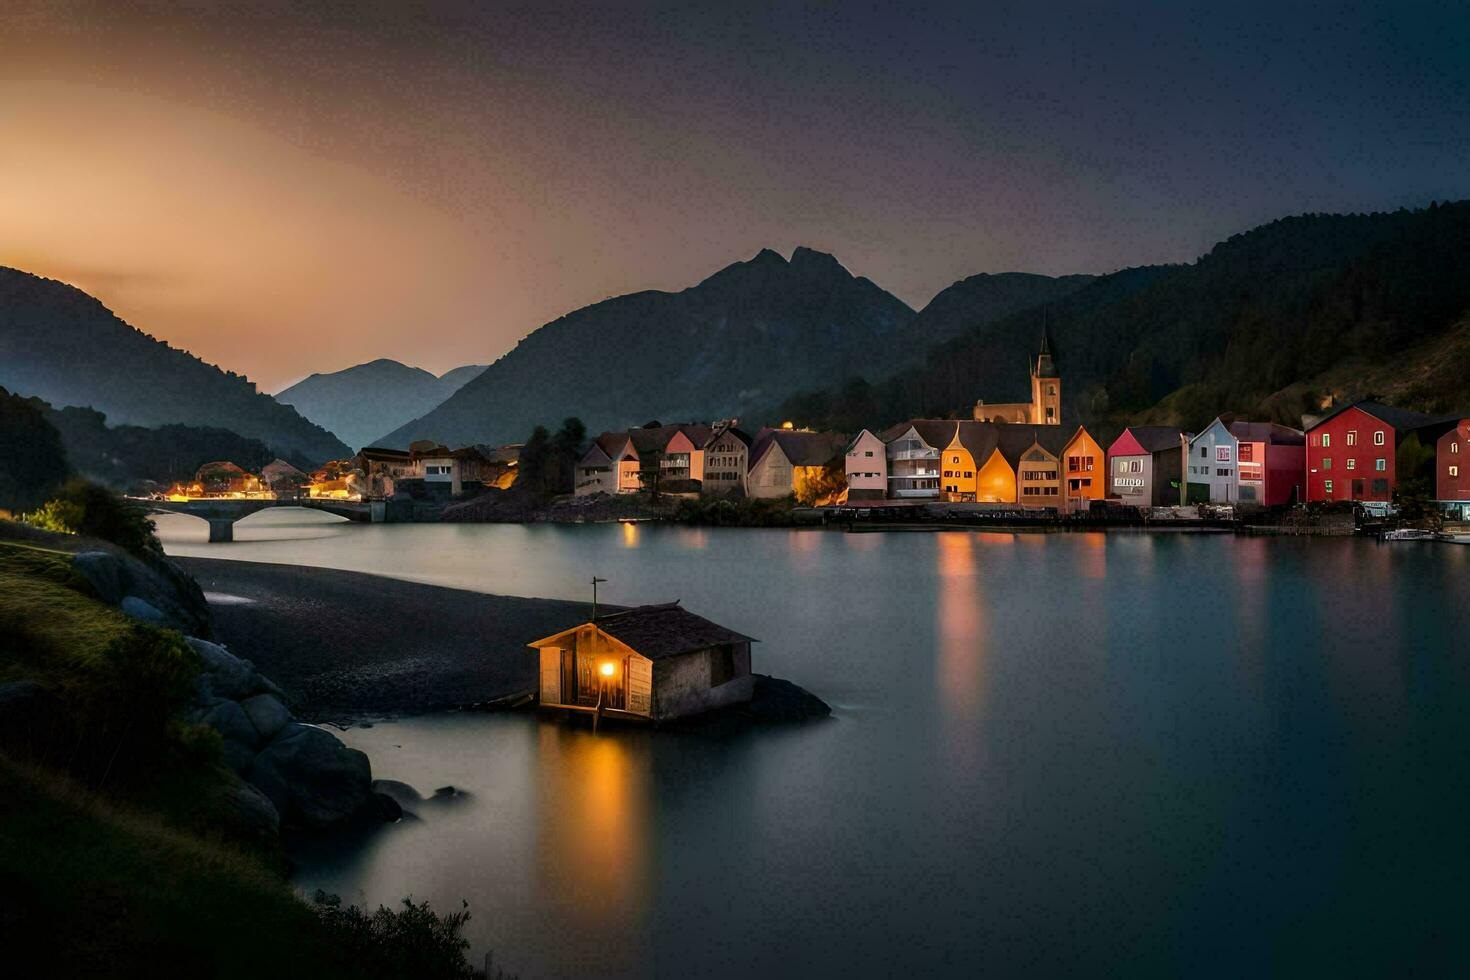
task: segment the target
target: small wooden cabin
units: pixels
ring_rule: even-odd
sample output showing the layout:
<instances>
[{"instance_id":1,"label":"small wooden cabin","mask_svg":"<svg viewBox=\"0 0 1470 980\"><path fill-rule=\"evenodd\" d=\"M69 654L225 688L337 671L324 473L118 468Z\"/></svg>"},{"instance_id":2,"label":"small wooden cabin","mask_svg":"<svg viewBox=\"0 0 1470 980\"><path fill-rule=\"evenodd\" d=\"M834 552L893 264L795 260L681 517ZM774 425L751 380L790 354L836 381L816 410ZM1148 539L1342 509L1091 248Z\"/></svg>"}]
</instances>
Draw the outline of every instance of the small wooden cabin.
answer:
<instances>
[{"instance_id":1,"label":"small wooden cabin","mask_svg":"<svg viewBox=\"0 0 1470 980\"><path fill-rule=\"evenodd\" d=\"M692 715L752 699L753 687L750 645L754 640L685 610L677 602L639 607L605 615L529 644L539 655L538 692L542 707L599 713L606 716L646 720L665 720Z\"/></svg>"}]
</instances>

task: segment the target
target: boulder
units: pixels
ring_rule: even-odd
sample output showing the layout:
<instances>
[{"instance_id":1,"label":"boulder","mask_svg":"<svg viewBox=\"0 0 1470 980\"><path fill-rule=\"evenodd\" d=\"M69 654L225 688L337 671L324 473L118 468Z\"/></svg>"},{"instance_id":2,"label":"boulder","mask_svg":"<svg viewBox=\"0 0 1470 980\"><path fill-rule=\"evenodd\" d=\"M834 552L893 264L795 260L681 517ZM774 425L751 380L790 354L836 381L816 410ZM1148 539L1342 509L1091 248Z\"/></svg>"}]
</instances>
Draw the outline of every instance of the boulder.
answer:
<instances>
[{"instance_id":1,"label":"boulder","mask_svg":"<svg viewBox=\"0 0 1470 980\"><path fill-rule=\"evenodd\" d=\"M241 701L240 706L262 739L271 739L293 719L290 712L276 695L266 693L252 696Z\"/></svg>"},{"instance_id":2,"label":"boulder","mask_svg":"<svg viewBox=\"0 0 1470 980\"><path fill-rule=\"evenodd\" d=\"M243 777L248 771L253 763L256 753L255 749L250 745L232 738L223 739L221 750L221 756L230 769Z\"/></svg>"},{"instance_id":3,"label":"boulder","mask_svg":"<svg viewBox=\"0 0 1470 980\"><path fill-rule=\"evenodd\" d=\"M349 748L327 731L292 721L258 753L248 772L248 779L270 798L285 822L313 829L325 828L355 815L371 800L371 766L365 753Z\"/></svg>"},{"instance_id":4,"label":"boulder","mask_svg":"<svg viewBox=\"0 0 1470 980\"><path fill-rule=\"evenodd\" d=\"M170 622L167 616L156 607L147 601L135 595L128 595L123 597L119 605L120 611L131 618L135 619L150 625L162 628L170 628Z\"/></svg>"},{"instance_id":5,"label":"boulder","mask_svg":"<svg viewBox=\"0 0 1470 980\"><path fill-rule=\"evenodd\" d=\"M100 600L110 605L118 605L126 594L128 578L122 560L112 553L101 551L80 552L72 559L72 567L89 585Z\"/></svg>"},{"instance_id":6,"label":"boulder","mask_svg":"<svg viewBox=\"0 0 1470 980\"><path fill-rule=\"evenodd\" d=\"M127 614L156 626L173 629L189 635L209 637L211 625L208 606L197 583L177 565L166 559L145 561L123 552L95 550L80 553L73 557L72 568L83 578L102 601L119 606Z\"/></svg>"},{"instance_id":7,"label":"boulder","mask_svg":"<svg viewBox=\"0 0 1470 980\"><path fill-rule=\"evenodd\" d=\"M239 704L234 701L221 699L206 711L200 719L200 723L207 725L217 731L227 741L234 740L252 749L261 741L261 737L248 716Z\"/></svg>"},{"instance_id":8,"label":"boulder","mask_svg":"<svg viewBox=\"0 0 1470 980\"><path fill-rule=\"evenodd\" d=\"M226 812L239 828L249 834L264 837L273 837L278 834L280 825L279 814L271 800L253 786L244 782L234 782L224 791L221 801Z\"/></svg>"},{"instance_id":9,"label":"boulder","mask_svg":"<svg viewBox=\"0 0 1470 980\"><path fill-rule=\"evenodd\" d=\"M194 637L186 637L186 642L200 655L205 670L210 676L209 684L214 695L235 700L247 697L264 689L264 683L250 662L234 656L221 645Z\"/></svg>"}]
</instances>

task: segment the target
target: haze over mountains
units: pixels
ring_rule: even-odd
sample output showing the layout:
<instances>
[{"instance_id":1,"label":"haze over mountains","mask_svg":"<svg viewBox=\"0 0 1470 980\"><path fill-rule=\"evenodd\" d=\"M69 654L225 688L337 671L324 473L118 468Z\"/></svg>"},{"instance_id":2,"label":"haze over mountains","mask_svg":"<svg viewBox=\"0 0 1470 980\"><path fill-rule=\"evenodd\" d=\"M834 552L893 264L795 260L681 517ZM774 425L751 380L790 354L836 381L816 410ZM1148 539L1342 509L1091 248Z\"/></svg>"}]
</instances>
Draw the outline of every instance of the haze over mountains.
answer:
<instances>
[{"instance_id":1,"label":"haze over mountains","mask_svg":"<svg viewBox=\"0 0 1470 980\"><path fill-rule=\"evenodd\" d=\"M173 424L223 428L262 441L281 457L320 460L341 456L348 449L335 436L257 390L251 382L159 341L124 322L93 297L67 284L0 266L0 386L20 395L38 397L55 407L84 406L104 412L109 423L154 426Z\"/></svg>"},{"instance_id":2,"label":"haze over mountains","mask_svg":"<svg viewBox=\"0 0 1470 980\"><path fill-rule=\"evenodd\" d=\"M332 432L354 450L372 444L374 439L427 413L484 370L485 365L467 365L449 371L438 377L425 370L388 359L379 359L336 372L314 374L276 394L276 400L293 407L306 418Z\"/></svg>"},{"instance_id":3,"label":"haze over mountains","mask_svg":"<svg viewBox=\"0 0 1470 980\"><path fill-rule=\"evenodd\" d=\"M650 421L743 417L772 407L793 391L856 373L881 376L921 358L928 345L920 315L866 278L854 276L832 256L799 246L788 260L770 249L725 268L696 285L676 293L647 291L611 299L576 311L540 328L432 412L376 441L396 447L424 437L457 443L523 440L532 427L577 415L594 431ZM1086 281L1086 277L978 276L961 285L971 319L952 310L932 321L940 340L966 324L1011 313L1064 295Z\"/></svg>"}]
</instances>

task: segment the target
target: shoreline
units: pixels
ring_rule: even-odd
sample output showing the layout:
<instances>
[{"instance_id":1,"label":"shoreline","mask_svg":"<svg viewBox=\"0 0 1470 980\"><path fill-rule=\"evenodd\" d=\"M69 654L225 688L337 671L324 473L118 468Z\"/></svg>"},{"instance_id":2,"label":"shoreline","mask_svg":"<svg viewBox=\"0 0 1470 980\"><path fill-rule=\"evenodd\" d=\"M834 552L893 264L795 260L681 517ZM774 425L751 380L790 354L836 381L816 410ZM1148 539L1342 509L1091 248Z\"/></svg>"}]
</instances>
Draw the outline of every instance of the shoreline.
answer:
<instances>
[{"instance_id":1,"label":"shoreline","mask_svg":"<svg viewBox=\"0 0 1470 980\"><path fill-rule=\"evenodd\" d=\"M583 622L591 609L589 603L496 595L406 581L367 573L298 565L170 556L196 579L209 598L216 640L276 681L302 720L340 725L471 707L536 689L535 664L526 642Z\"/></svg>"}]
</instances>

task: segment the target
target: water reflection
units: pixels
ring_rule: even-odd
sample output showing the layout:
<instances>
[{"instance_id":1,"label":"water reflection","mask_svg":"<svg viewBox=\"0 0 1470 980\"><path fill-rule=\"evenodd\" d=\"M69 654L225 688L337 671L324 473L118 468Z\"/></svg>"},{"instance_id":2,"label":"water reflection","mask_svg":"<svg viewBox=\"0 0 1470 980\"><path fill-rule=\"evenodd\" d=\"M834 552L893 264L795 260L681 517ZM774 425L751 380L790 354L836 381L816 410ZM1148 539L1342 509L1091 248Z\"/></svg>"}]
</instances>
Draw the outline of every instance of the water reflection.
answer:
<instances>
[{"instance_id":1,"label":"water reflection","mask_svg":"<svg viewBox=\"0 0 1470 980\"><path fill-rule=\"evenodd\" d=\"M637 548L639 540L639 526L635 523L630 521L626 521L621 523L622 531L622 543L625 548Z\"/></svg>"},{"instance_id":2,"label":"water reflection","mask_svg":"<svg viewBox=\"0 0 1470 980\"><path fill-rule=\"evenodd\" d=\"M596 735L583 728L549 722L540 724L535 765L538 817L535 828L539 888L544 899L566 916L565 926L607 935L627 934L641 915L647 878L648 790L648 743L639 733L613 730Z\"/></svg>"},{"instance_id":3,"label":"water reflection","mask_svg":"<svg viewBox=\"0 0 1470 980\"><path fill-rule=\"evenodd\" d=\"M938 668L936 678L939 702L956 735L971 736L976 730L975 720L981 708L985 665L986 621L982 584L975 557L976 536L962 531L939 534L936 538L939 587L937 601Z\"/></svg>"}]
</instances>

